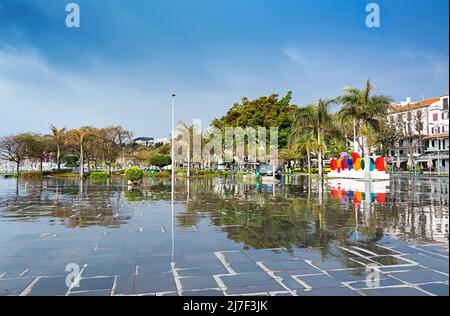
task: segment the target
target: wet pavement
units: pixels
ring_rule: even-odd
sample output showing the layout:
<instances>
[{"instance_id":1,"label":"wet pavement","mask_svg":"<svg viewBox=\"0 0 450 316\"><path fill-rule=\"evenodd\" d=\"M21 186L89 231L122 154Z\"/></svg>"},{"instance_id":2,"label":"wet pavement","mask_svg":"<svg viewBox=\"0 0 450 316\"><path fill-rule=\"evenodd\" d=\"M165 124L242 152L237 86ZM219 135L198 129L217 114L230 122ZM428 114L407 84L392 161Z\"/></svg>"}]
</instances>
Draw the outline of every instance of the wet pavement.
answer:
<instances>
[{"instance_id":1,"label":"wet pavement","mask_svg":"<svg viewBox=\"0 0 450 316\"><path fill-rule=\"evenodd\" d=\"M119 178L108 183L94 183L87 181L46 179L39 181L0 180L0 295L60 295L81 296L138 295L199 296L250 295L339 296L449 296L448 199L448 178L399 177L389 182L379 182L369 185L363 182L344 180L321 181L305 177L283 178L283 184L277 185L242 181L233 179L177 180L175 200L172 205L170 181L147 179L141 188L128 188Z\"/></svg>"}]
</instances>

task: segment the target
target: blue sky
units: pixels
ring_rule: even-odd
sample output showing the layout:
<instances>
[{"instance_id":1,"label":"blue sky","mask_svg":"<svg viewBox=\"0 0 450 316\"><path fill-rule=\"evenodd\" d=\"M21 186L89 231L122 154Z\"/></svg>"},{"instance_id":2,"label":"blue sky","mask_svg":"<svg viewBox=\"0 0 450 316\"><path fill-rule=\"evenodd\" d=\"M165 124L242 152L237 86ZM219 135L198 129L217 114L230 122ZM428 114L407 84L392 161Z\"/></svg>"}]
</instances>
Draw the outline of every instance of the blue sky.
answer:
<instances>
[{"instance_id":1,"label":"blue sky","mask_svg":"<svg viewBox=\"0 0 450 316\"><path fill-rule=\"evenodd\" d=\"M71 0L81 7L81 29L68 29L65 25L67 0L0 0L0 136L25 131L47 132L49 122L71 128L83 125L104 126L118 123L136 132L138 136L166 137L170 130L170 92L177 91L177 120L202 119L206 126L212 118L223 115L229 107L244 96L252 98L273 93L285 94L289 90L294 91L294 102L301 106L321 98L339 95L345 86L361 86L368 77L376 84L377 92L390 95L395 99L432 97L448 92L448 42L449 0L308 0ZM370 2L379 3L381 10L381 29L368 29L365 24L365 6Z\"/></svg>"}]
</instances>

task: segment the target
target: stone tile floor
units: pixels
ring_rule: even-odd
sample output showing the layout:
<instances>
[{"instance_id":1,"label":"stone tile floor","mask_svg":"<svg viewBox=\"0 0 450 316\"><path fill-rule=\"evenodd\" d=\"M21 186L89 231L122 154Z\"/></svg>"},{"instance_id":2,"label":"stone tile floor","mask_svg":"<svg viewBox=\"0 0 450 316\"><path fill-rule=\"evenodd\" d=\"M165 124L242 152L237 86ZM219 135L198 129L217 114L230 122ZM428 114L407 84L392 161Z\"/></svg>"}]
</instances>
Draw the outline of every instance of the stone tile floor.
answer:
<instances>
[{"instance_id":1,"label":"stone tile floor","mask_svg":"<svg viewBox=\"0 0 450 316\"><path fill-rule=\"evenodd\" d=\"M30 264L29 257L0 257L0 296L18 295L43 296L119 296L128 295L137 296L150 295L163 296L167 295L200 296L290 295L295 296L449 296L449 255L448 244L416 244L396 243L394 238L392 243L380 243L370 247L370 251L361 245L340 247L337 243L334 247L348 255L345 260L338 258L322 260L319 249L297 249L294 253L285 249L249 250L250 251L234 250L211 252L191 252L172 256L155 252L139 254L134 257L120 255L119 252L97 253L102 248L97 245L88 253L84 259L77 256L59 258L41 257ZM82 267L78 274L79 286L66 287L67 272L61 268L53 268L69 261L77 262ZM348 259L353 263L348 265Z\"/></svg>"}]
</instances>

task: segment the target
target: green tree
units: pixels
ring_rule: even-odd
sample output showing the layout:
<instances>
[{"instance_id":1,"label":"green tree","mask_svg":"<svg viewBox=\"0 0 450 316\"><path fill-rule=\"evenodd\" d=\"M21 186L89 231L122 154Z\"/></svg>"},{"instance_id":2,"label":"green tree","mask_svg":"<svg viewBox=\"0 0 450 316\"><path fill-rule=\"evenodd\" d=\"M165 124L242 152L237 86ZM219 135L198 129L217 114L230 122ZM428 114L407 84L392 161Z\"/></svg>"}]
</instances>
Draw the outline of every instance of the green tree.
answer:
<instances>
[{"instance_id":1,"label":"green tree","mask_svg":"<svg viewBox=\"0 0 450 316\"><path fill-rule=\"evenodd\" d=\"M366 180L370 180L370 147L376 145L376 136L381 130L380 120L386 118L388 108L393 100L389 96L379 95L373 95L374 87L368 79L364 88L361 89L349 87L344 90L344 96L340 97L340 100L343 105L340 111L340 117L344 120L353 119L356 123L356 130L357 134L361 135L363 140L363 146L364 158L366 162L365 175Z\"/></svg>"},{"instance_id":2,"label":"green tree","mask_svg":"<svg viewBox=\"0 0 450 316\"><path fill-rule=\"evenodd\" d=\"M153 154L149 159L149 164L160 168L167 167L165 166L171 165L171 157L167 155Z\"/></svg>"},{"instance_id":3,"label":"green tree","mask_svg":"<svg viewBox=\"0 0 450 316\"><path fill-rule=\"evenodd\" d=\"M211 125L222 130L227 127L267 127L265 128L276 127L279 129L279 148L283 148L287 146L292 122L291 115L297 108L296 106L291 104L292 98L292 92L288 92L286 96L280 99L278 94L273 94L267 97L266 96L258 98L254 100L250 100L244 97L241 103L235 103L233 107L229 110L225 116L213 120Z\"/></svg>"},{"instance_id":4,"label":"green tree","mask_svg":"<svg viewBox=\"0 0 450 316\"><path fill-rule=\"evenodd\" d=\"M89 127L81 127L80 129L76 129L68 131L68 139L69 143L73 145L76 151L78 149L79 158L80 178L84 178L84 166L85 150L85 146L88 141L92 141L95 137L95 133L93 132L93 128Z\"/></svg>"},{"instance_id":5,"label":"green tree","mask_svg":"<svg viewBox=\"0 0 450 316\"><path fill-rule=\"evenodd\" d=\"M302 152L306 153L308 169L308 173L311 174L312 172L311 155L313 151L317 148L317 142L313 132L307 132L303 134L296 140L296 142L297 146L301 152Z\"/></svg>"}]
</instances>

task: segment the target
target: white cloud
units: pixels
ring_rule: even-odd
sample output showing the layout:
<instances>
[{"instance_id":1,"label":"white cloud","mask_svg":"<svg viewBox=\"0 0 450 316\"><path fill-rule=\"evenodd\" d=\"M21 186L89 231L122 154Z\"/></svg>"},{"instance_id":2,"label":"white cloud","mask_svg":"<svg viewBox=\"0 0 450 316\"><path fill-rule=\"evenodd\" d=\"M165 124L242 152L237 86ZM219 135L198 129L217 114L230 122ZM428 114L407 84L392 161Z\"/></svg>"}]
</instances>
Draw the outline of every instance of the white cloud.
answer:
<instances>
[{"instance_id":1,"label":"white cloud","mask_svg":"<svg viewBox=\"0 0 450 316\"><path fill-rule=\"evenodd\" d=\"M447 58L439 54L428 52L418 51L404 50L401 54L407 59L414 62L419 65L418 68L422 73L427 75L433 79L437 81L439 80L448 79L449 71L448 55Z\"/></svg>"}]
</instances>

